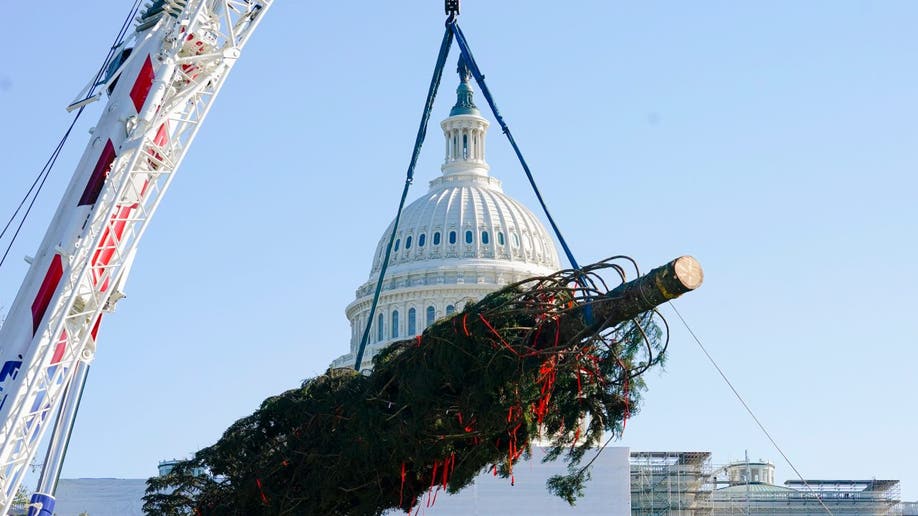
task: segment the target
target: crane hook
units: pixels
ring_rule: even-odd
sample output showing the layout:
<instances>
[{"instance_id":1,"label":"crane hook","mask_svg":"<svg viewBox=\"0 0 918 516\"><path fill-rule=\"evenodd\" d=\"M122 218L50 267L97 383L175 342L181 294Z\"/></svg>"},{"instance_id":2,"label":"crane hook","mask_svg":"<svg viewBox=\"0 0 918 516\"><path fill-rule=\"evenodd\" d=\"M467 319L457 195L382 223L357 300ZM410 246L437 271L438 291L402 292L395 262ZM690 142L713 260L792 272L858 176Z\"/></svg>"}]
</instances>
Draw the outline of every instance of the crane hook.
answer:
<instances>
[{"instance_id":1,"label":"crane hook","mask_svg":"<svg viewBox=\"0 0 918 516\"><path fill-rule=\"evenodd\" d=\"M460 6L461 0L445 0L445 13L448 17L447 23L455 22L456 17L460 14Z\"/></svg>"}]
</instances>

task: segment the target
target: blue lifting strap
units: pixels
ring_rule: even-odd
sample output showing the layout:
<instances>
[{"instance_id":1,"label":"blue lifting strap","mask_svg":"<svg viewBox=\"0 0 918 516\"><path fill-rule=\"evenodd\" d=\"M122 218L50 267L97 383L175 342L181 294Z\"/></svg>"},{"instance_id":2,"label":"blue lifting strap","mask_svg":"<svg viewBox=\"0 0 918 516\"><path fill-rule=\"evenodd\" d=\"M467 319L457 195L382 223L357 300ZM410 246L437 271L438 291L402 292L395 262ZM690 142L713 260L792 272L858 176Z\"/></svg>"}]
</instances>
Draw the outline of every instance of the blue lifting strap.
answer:
<instances>
[{"instance_id":1,"label":"blue lifting strap","mask_svg":"<svg viewBox=\"0 0 918 516\"><path fill-rule=\"evenodd\" d=\"M356 358L354 368L359 371L377 307L383 282L389 261L400 219L405 203L410 185L413 181L414 172L419 155L426 135L428 123L430 118L434 101L437 93L453 38L453 34L448 26L444 34L424 108L418 132L408 168L405 182L399 205L380 270L368 318L361 339ZM454 15L449 18L448 25L456 19Z\"/></svg>"},{"instance_id":2,"label":"blue lifting strap","mask_svg":"<svg viewBox=\"0 0 918 516\"><path fill-rule=\"evenodd\" d=\"M484 77L475 61L466 39L458 24L453 20L447 23L447 27L452 31L463 57L489 105L495 118L509 141L549 222L570 264L573 269L581 269L550 213L536 184L532 174L508 126L499 112L493 97L485 82ZM590 304L586 304L584 308L584 315L588 323L592 323L592 312ZM589 292L590 284L585 276L581 276L582 287L585 291L586 297L589 298Z\"/></svg>"}]
</instances>

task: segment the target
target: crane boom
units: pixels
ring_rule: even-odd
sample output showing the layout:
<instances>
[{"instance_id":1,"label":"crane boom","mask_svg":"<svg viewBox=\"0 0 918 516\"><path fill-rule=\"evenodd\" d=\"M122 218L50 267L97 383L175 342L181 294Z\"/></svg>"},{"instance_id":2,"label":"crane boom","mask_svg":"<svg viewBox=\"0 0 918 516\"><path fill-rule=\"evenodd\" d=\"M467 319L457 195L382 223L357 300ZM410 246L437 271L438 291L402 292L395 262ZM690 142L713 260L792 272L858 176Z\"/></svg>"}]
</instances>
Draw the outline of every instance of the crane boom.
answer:
<instances>
[{"instance_id":1,"label":"crane boom","mask_svg":"<svg viewBox=\"0 0 918 516\"><path fill-rule=\"evenodd\" d=\"M135 249L237 57L273 0L155 0L140 14L134 34L124 42L100 85L109 92L109 98L71 180L0 331L0 513L5 514L49 423L49 414L58 407L79 363L89 363L95 354L95 340L103 312L110 311L120 295L120 285ZM95 100L89 96L72 104L76 106ZM48 506L39 514L51 514Z\"/></svg>"}]
</instances>

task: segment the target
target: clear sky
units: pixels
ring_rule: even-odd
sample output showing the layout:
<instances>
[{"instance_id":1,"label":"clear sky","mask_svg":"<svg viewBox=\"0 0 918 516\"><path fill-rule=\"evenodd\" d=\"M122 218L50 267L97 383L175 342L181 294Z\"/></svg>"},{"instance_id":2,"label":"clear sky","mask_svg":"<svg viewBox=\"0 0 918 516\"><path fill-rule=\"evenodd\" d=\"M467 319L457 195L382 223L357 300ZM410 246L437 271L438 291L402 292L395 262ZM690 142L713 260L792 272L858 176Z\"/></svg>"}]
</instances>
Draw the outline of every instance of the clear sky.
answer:
<instances>
[{"instance_id":1,"label":"clear sky","mask_svg":"<svg viewBox=\"0 0 918 516\"><path fill-rule=\"evenodd\" d=\"M630 2L465 1L460 24L567 240L582 264L616 254L631 254L647 270L682 254L694 254L705 268L705 285L677 304L693 328L806 478L900 478L904 499L918 500L918 415L911 401L918 391L918 319L915 315L918 142L917 3L912 1ZM64 473L66 477L148 477L159 460L188 454L215 441L230 423L254 410L262 399L319 373L348 347L349 329L343 309L368 276L375 245L394 213L442 30L441 0L393 2L280 2L268 13L226 84L143 242L118 311L105 321ZM6 22L0 40L0 218L7 218L70 121L64 108L97 69L131 2L83 0L77 8L0 0ZM718 464L749 455L777 463L779 481L793 475L673 316L668 366L648 374L645 402L618 444L637 450L709 450ZM10 304L27 267L20 257L34 252L100 111L99 103L86 111L0 278L0 306ZM500 130L491 129L487 158L509 194L536 209L535 200ZM443 140L433 124L410 198L417 198L439 171ZM444 119L454 99L453 73L446 76L433 121Z\"/></svg>"}]
</instances>

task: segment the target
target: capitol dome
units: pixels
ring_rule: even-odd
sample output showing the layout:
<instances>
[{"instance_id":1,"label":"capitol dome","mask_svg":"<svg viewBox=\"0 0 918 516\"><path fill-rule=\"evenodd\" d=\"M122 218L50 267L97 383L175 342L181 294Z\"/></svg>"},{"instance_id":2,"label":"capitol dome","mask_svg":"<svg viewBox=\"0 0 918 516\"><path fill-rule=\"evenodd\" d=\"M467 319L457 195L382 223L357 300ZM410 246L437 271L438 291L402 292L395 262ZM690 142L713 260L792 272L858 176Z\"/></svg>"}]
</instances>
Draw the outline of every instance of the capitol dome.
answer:
<instances>
[{"instance_id":1,"label":"capitol dome","mask_svg":"<svg viewBox=\"0 0 918 516\"><path fill-rule=\"evenodd\" d=\"M469 72L460 60L461 83L457 89L457 102L441 125L446 144L442 175L430 182L429 191L404 209L401 217L361 368L370 368L372 356L381 348L394 341L418 335L435 320L462 309L464 305L506 285L529 277L550 274L560 269L558 254L550 234L530 210L504 193L499 180L491 176L485 158L485 138L489 124L474 104ZM353 367L370 309L379 273L394 226L394 220L379 239L368 280L356 290L356 298L345 310L351 325L350 352L334 361L331 367Z\"/></svg>"}]
</instances>

